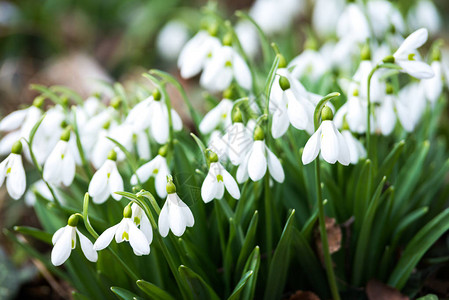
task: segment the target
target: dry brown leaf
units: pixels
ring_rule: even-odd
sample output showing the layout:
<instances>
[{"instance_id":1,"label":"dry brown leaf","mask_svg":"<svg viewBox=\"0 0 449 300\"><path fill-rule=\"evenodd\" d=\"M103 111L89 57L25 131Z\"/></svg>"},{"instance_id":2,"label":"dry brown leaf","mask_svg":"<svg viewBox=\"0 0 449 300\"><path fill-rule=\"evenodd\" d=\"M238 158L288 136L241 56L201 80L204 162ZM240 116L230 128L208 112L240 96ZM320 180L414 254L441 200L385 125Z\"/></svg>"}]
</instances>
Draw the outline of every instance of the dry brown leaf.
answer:
<instances>
[{"instance_id":1,"label":"dry brown leaf","mask_svg":"<svg viewBox=\"0 0 449 300\"><path fill-rule=\"evenodd\" d=\"M299 290L288 299L291 300L320 300L320 299L315 293L308 291L301 291Z\"/></svg>"},{"instance_id":2,"label":"dry brown leaf","mask_svg":"<svg viewBox=\"0 0 449 300\"><path fill-rule=\"evenodd\" d=\"M336 222L334 218L325 217L325 223L329 246L329 251L331 254L338 251L341 247L342 236L342 232L340 226ZM324 262L322 248L322 243L318 225L315 231L315 241L320 259L322 263Z\"/></svg>"},{"instance_id":3,"label":"dry brown leaf","mask_svg":"<svg viewBox=\"0 0 449 300\"><path fill-rule=\"evenodd\" d=\"M397 290L375 279L371 279L368 283L366 287L366 293L368 297L369 300L406 300L410 299L407 296L403 295Z\"/></svg>"}]
</instances>

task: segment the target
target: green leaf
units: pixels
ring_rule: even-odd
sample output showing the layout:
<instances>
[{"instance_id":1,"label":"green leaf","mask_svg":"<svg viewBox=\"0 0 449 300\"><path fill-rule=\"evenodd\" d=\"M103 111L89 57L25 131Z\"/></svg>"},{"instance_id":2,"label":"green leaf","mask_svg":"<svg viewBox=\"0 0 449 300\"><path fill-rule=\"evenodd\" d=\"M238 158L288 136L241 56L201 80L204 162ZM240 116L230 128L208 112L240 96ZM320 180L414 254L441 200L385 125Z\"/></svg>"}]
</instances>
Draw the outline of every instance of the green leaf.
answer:
<instances>
[{"instance_id":1,"label":"green leaf","mask_svg":"<svg viewBox=\"0 0 449 300\"><path fill-rule=\"evenodd\" d=\"M153 284L144 280L139 280L136 282L138 287L147 295L152 299L157 300L170 300L174 299L170 294Z\"/></svg>"},{"instance_id":2,"label":"green leaf","mask_svg":"<svg viewBox=\"0 0 449 300\"><path fill-rule=\"evenodd\" d=\"M395 144L395 145L391 151L386 157L378 170L378 174L375 182L377 182L381 180L383 176L389 177L392 171L404 148L405 142L406 141L402 140Z\"/></svg>"},{"instance_id":3,"label":"green leaf","mask_svg":"<svg viewBox=\"0 0 449 300\"><path fill-rule=\"evenodd\" d=\"M135 294L123 288L119 287L110 287L111 291L120 299L127 300L141 299L143 298L139 297Z\"/></svg>"},{"instance_id":4,"label":"green leaf","mask_svg":"<svg viewBox=\"0 0 449 300\"><path fill-rule=\"evenodd\" d=\"M449 209L446 209L434 218L421 229L414 237L406 247L400 259L395 268L389 277L388 284L400 290L405 284L413 270L421 258L427 251L449 228Z\"/></svg>"},{"instance_id":5,"label":"green leaf","mask_svg":"<svg viewBox=\"0 0 449 300\"><path fill-rule=\"evenodd\" d=\"M77 93L71 89L64 86L55 85L50 88L50 90L61 93L65 94L71 98L79 105L83 105L84 102L82 97Z\"/></svg>"},{"instance_id":6,"label":"green leaf","mask_svg":"<svg viewBox=\"0 0 449 300\"><path fill-rule=\"evenodd\" d=\"M43 114L36 124L33 127L30 132L28 141L30 146L33 146L32 145L36 132L44 119L46 115L47 114Z\"/></svg>"},{"instance_id":7,"label":"green leaf","mask_svg":"<svg viewBox=\"0 0 449 300\"><path fill-rule=\"evenodd\" d=\"M254 273L253 271L248 271L243 275L241 279L236 286L234 290L228 299L229 300L235 300L240 299L240 295L246 285L248 281Z\"/></svg>"},{"instance_id":8,"label":"green leaf","mask_svg":"<svg viewBox=\"0 0 449 300\"><path fill-rule=\"evenodd\" d=\"M72 291L72 294L71 292L73 299L78 300L89 300L89 298L82 294L76 291Z\"/></svg>"},{"instance_id":9,"label":"green leaf","mask_svg":"<svg viewBox=\"0 0 449 300\"><path fill-rule=\"evenodd\" d=\"M254 299L254 297L257 281L257 277L260 265L260 251L258 246L256 246L250 255L245 265L243 273L244 272L253 271L253 274L249 279L247 283L244 288L243 294L240 298L246 300L250 300Z\"/></svg>"},{"instance_id":10,"label":"green leaf","mask_svg":"<svg viewBox=\"0 0 449 300\"><path fill-rule=\"evenodd\" d=\"M42 93L42 95L48 98L53 102L56 104L60 104L61 106L65 106L64 105L59 97L53 92L48 88L42 85L36 84L31 84L30 87L30 89L35 90L41 93Z\"/></svg>"},{"instance_id":11,"label":"green leaf","mask_svg":"<svg viewBox=\"0 0 449 300\"><path fill-rule=\"evenodd\" d=\"M108 136L107 138L113 142L121 151L125 154L127 162L129 163L132 173L135 173L137 169L137 163L135 159L127 149L120 143L114 139Z\"/></svg>"},{"instance_id":12,"label":"green leaf","mask_svg":"<svg viewBox=\"0 0 449 300\"><path fill-rule=\"evenodd\" d=\"M14 231L33 237L46 243L50 245L52 244L52 235L49 233L43 231L36 228L25 226L14 226Z\"/></svg>"},{"instance_id":13,"label":"green leaf","mask_svg":"<svg viewBox=\"0 0 449 300\"><path fill-rule=\"evenodd\" d=\"M255 238L257 229L258 219L258 211L256 210L252 218L247 231L242 248L239 255L237 262L236 270L239 271L243 268L243 263L245 262L249 255L251 250L254 246Z\"/></svg>"},{"instance_id":14,"label":"green leaf","mask_svg":"<svg viewBox=\"0 0 449 300\"><path fill-rule=\"evenodd\" d=\"M219 300L219 298L215 292L199 275L194 272L189 268L183 265L178 268L179 273L181 277L185 282L190 290L193 299L202 299Z\"/></svg>"},{"instance_id":15,"label":"green leaf","mask_svg":"<svg viewBox=\"0 0 449 300\"><path fill-rule=\"evenodd\" d=\"M282 292L284 288L285 282L290 264L290 254L292 246L292 236L294 225L294 216L295 210L292 210L288 219L285 226L278 244L275 250L269 269L268 273L267 286L266 284L264 299L268 300L271 299L280 299Z\"/></svg>"},{"instance_id":16,"label":"green leaf","mask_svg":"<svg viewBox=\"0 0 449 300\"><path fill-rule=\"evenodd\" d=\"M415 299L418 300L437 300L439 299L436 295L432 294L431 294Z\"/></svg>"},{"instance_id":17,"label":"green leaf","mask_svg":"<svg viewBox=\"0 0 449 300\"><path fill-rule=\"evenodd\" d=\"M369 205L369 200L371 191L372 169L372 165L371 160L367 159L364 164L356 185L355 196L353 200L354 202L355 229L356 233L360 232L361 225L362 225L367 206Z\"/></svg>"}]
</instances>

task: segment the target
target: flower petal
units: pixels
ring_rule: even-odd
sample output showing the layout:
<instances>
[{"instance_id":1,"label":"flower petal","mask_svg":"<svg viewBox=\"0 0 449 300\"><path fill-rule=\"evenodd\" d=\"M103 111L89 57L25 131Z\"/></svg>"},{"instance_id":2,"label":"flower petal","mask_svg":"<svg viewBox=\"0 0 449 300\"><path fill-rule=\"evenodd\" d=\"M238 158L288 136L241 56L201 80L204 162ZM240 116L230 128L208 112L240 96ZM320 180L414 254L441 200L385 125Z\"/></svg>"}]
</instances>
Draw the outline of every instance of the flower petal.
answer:
<instances>
[{"instance_id":1,"label":"flower petal","mask_svg":"<svg viewBox=\"0 0 449 300\"><path fill-rule=\"evenodd\" d=\"M334 124L330 121L323 121L321 127L322 127L321 142L321 153L324 159L329 163L334 164L337 160L339 153L339 142L334 130Z\"/></svg>"},{"instance_id":2,"label":"flower petal","mask_svg":"<svg viewBox=\"0 0 449 300\"><path fill-rule=\"evenodd\" d=\"M115 234L120 223L118 224L113 226L104 231L98 238L95 242L93 246L93 249L97 251L104 249L110 244Z\"/></svg>"},{"instance_id":3,"label":"flower petal","mask_svg":"<svg viewBox=\"0 0 449 300\"><path fill-rule=\"evenodd\" d=\"M53 265L58 266L62 265L69 257L72 249L72 230L71 226L66 226L65 228L64 226L64 231L56 242L52 250L51 255L51 260Z\"/></svg>"},{"instance_id":4,"label":"flower petal","mask_svg":"<svg viewBox=\"0 0 449 300\"><path fill-rule=\"evenodd\" d=\"M131 222L129 225L129 240L130 244L133 249L135 254L138 255L146 255L150 253L150 251L149 242L144 234L141 230L139 230L135 224Z\"/></svg>"},{"instance_id":5,"label":"flower petal","mask_svg":"<svg viewBox=\"0 0 449 300\"><path fill-rule=\"evenodd\" d=\"M266 148L267 154L268 167L270 174L274 180L275 180L280 183L284 182L285 176L284 171L281 164L279 160L270 149Z\"/></svg>"},{"instance_id":6,"label":"flower petal","mask_svg":"<svg viewBox=\"0 0 449 300\"><path fill-rule=\"evenodd\" d=\"M20 155L12 153L11 155L10 168L11 168L10 172L7 176L6 185L8 192L11 197L16 200L20 198L24 194L26 186L26 177L24 168L22 163L22 159Z\"/></svg>"},{"instance_id":7,"label":"flower petal","mask_svg":"<svg viewBox=\"0 0 449 300\"><path fill-rule=\"evenodd\" d=\"M65 226L59 229L53 234L52 239L52 244L55 245L55 244L59 239L62 235L65 229L68 225Z\"/></svg>"},{"instance_id":8,"label":"flower petal","mask_svg":"<svg viewBox=\"0 0 449 300\"><path fill-rule=\"evenodd\" d=\"M168 234L170 227L168 202L169 202L168 197L164 205L161 210L158 220L158 225L159 231L162 237L166 237Z\"/></svg>"},{"instance_id":9,"label":"flower petal","mask_svg":"<svg viewBox=\"0 0 449 300\"><path fill-rule=\"evenodd\" d=\"M92 242L77 229L76 229L80 242L82 251L87 259L92 262L96 262L98 259L98 253L93 249L93 245Z\"/></svg>"},{"instance_id":10,"label":"flower petal","mask_svg":"<svg viewBox=\"0 0 449 300\"><path fill-rule=\"evenodd\" d=\"M257 181L263 178L266 172L267 168L267 160L265 154L265 145L264 141L255 141L253 145L251 153L249 157L248 164L248 172L249 176L253 181Z\"/></svg>"},{"instance_id":11,"label":"flower petal","mask_svg":"<svg viewBox=\"0 0 449 300\"><path fill-rule=\"evenodd\" d=\"M396 63L398 65L403 69L402 71L416 78L421 79L426 79L431 78L435 75L431 67L425 63L419 61L409 60L397 60Z\"/></svg>"},{"instance_id":12,"label":"flower petal","mask_svg":"<svg viewBox=\"0 0 449 300\"><path fill-rule=\"evenodd\" d=\"M306 165L313 161L317 156L319 152L321 145L321 125L316 132L310 137L305 146L303 152L302 157L302 161L304 165Z\"/></svg>"},{"instance_id":13,"label":"flower petal","mask_svg":"<svg viewBox=\"0 0 449 300\"><path fill-rule=\"evenodd\" d=\"M423 28L417 30L411 34L403 41L401 45L398 49L394 54L395 57L399 57L405 55L407 55L415 50L421 46L427 41L428 37L428 33L427 29Z\"/></svg>"},{"instance_id":14,"label":"flower petal","mask_svg":"<svg viewBox=\"0 0 449 300\"><path fill-rule=\"evenodd\" d=\"M207 203L214 199L217 193L218 185L218 183L214 173L213 174L213 170L209 170L209 171L206 177L203 182L201 189L201 195L204 202ZM211 167L212 169L212 165L211 163Z\"/></svg>"},{"instance_id":15,"label":"flower petal","mask_svg":"<svg viewBox=\"0 0 449 300\"><path fill-rule=\"evenodd\" d=\"M234 199L240 199L240 193L239 188L236 181L235 180L230 174L227 170L223 169L221 174L223 177L223 182L226 188L226 189L229 193Z\"/></svg>"}]
</instances>

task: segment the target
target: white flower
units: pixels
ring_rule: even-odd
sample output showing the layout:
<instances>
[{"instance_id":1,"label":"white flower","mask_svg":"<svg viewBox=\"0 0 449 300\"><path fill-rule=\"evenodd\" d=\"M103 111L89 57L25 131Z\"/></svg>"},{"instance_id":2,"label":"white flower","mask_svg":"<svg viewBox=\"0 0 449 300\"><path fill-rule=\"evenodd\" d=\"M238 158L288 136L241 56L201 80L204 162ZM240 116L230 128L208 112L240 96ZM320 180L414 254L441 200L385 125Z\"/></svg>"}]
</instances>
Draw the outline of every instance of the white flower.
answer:
<instances>
[{"instance_id":1,"label":"white flower","mask_svg":"<svg viewBox=\"0 0 449 300\"><path fill-rule=\"evenodd\" d=\"M313 132L313 118L314 104L307 98L308 96L306 91L298 81L292 78L286 68L278 69L271 91L269 106L270 113L273 115L272 130L272 134L274 138L278 138L285 134L290 123L296 128L301 130L305 130L309 132Z\"/></svg>"},{"instance_id":2,"label":"white flower","mask_svg":"<svg viewBox=\"0 0 449 300\"><path fill-rule=\"evenodd\" d=\"M56 145L46 160L43 170L43 178L45 181L57 186L59 186L62 184L65 186L69 186L72 182L75 176L75 170L76 166L74 157L67 141L62 138Z\"/></svg>"},{"instance_id":3,"label":"white flower","mask_svg":"<svg viewBox=\"0 0 449 300\"><path fill-rule=\"evenodd\" d=\"M422 28L417 30L411 34L405 39L397 50L393 55L395 63L403 69L400 71L407 73L412 76L421 79L430 78L434 76L434 73L431 67L425 63L420 61L414 60L414 56L417 54L416 49L423 45L427 41L428 35L426 28Z\"/></svg>"},{"instance_id":4,"label":"white flower","mask_svg":"<svg viewBox=\"0 0 449 300\"><path fill-rule=\"evenodd\" d=\"M255 133L255 140L252 147L239 167L237 171L237 182L242 183L248 179L248 174L252 181L257 181L263 178L266 173L268 167L271 177L278 182L283 183L285 176L282 166L278 158L270 150L266 145L263 139L263 133L261 133L260 128L256 128Z\"/></svg>"},{"instance_id":5,"label":"white flower","mask_svg":"<svg viewBox=\"0 0 449 300\"><path fill-rule=\"evenodd\" d=\"M348 147L350 158L351 165L352 164L357 164L358 161L362 158L366 157L366 151L360 141L355 138L349 130L343 130L341 133L345 140Z\"/></svg>"},{"instance_id":6,"label":"white flower","mask_svg":"<svg viewBox=\"0 0 449 300\"><path fill-rule=\"evenodd\" d=\"M222 101L215 107L207 113L199 125L199 129L203 134L207 134L215 129L221 124L223 124L225 128L231 125L231 111L233 106L233 102L228 99L222 99Z\"/></svg>"},{"instance_id":7,"label":"white flower","mask_svg":"<svg viewBox=\"0 0 449 300\"><path fill-rule=\"evenodd\" d=\"M391 94L387 94L383 100L379 107L376 107L376 114L375 112L377 122L377 126L380 130L383 135L389 135L394 129L396 122L396 117L394 109L395 103L397 101L396 96ZM399 103L398 110L405 109L407 108Z\"/></svg>"},{"instance_id":8,"label":"white flower","mask_svg":"<svg viewBox=\"0 0 449 300\"><path fill-rule=\"evenodd\" d=\"M424 0L416 1L416 5L410 9L407 18L408 24L413 31L419 28L427 28L431 34L435 34L440 30L442 22L438 9L432 1Z\"/></svg>"},{"instance_id":9,"label":"white flower","mask_svg":"<svg viewBox=\"0 0 449 300\"><path fill-rule=\"evenodd\" d=\"M133 249L134 254L138 256L147 255L150 253L150 244L151 242L143 231L137 227L136 223L133 222L133 211L131 207L127 206L124 210L124 217L121 222L111 227L106 230L100 235L96 241L93 246L94 250L98 251L106 248L111 242L115 235L115 240L118 244L124 241L128 241ZM152 238L152 232L151 234L151 240Z\"/></svg>"},{"instance_id":10,"label":"white flower","mask_svg":"<svg viewBox=\"0 0 449 300\"><path fill-rule=\"evenodd\" d=\"M325 0L316 0L315 3L312 16L312 24L315 30L318 35L323 38L334 35L336 30L336 26L339 19L340 13L344 10L345 6L345 0L335 0L331 1Z\"/></svg>"},{"instance_id":11,"label":"white flower","mask_svg":"<svg viewBox=\"0 0 449 300\"><path fill-rule=\"evenodd\" d=\"M320 79L330 68L329 60L323 56L320 52L311 49L307 49L297 56L290 62L288 67L291 68L292 66L292 76L299 79L303 77L308 77L315 81Z\"/></svg>"},{"instance_id":12,"label":"white flower","mask_svg":"<svg viewBox=\"0 0 449 300\"><path fill-rule=\"evenodd\" d=\"M256 29L253 24L248 21L241 21L236 24L235 29L237 36L240 41L245 41L242 44L243 49L248 56L252 58L256 57L259 51L259 47L260 47L258 34Z\"/></svg>"},{"instance_id":13,"label":"white flower","mask_svg":"<svg viewBox=\"0 0 449 300\"><path fill-rule=\"evenodd\" d=\"M233 198L238 199L240 198L240 192L237 184L235 180L225 168L220 163L217 158L216 162L211 162L210 166L209 171L202 185L201 190L201 195L204 202L207 203L214 199L220 199L223 197L225 188Z\"/></svg>"},{"instance_id":14,"label":"white flower","mask_svg":"<svg viewBox=\"0 0 449 300\"><path fill-rule=\"evenodd\" d=\"M344 38L349 37L355 41L363 42L370 37L369 27L368 22L360 6L354 3L349 3L345 8L339 18L336 29L337 31L337 36L340 38Z\"/></svg>"},{"instance_id":15,"label":"white flower","mask_svg":"<svg viewBox=\"0 0 449 300\"><path fill-rule=\"evenodd\" d=\"M183 235L185 231L186 227L192 227L194 224L194 218L192 213L188 206L180 199L176 192L176 188L171 179L168 179L167 186L167 193L168 193L166 201L160 213L158 221L159 232L163 237L167 236L170 230L178 237Z\"/></svg>"},{"instance_id":16,"label":"white flower","mask_svg":"<svg viewBox=\"0 0 449 300\"><path fill-rule=\"evenodd\" d=\"M89 186L88 191L89 195L93 198L93 202L97 204L103 203L111 196L116 200L120 200L121 196L114 193L118 191L123 191L123 180L117 169L116 160L116 153L112 150L110 155L101 168L96 171L91 180Z\"/></svg>"},{"instance_id":17,"label":"white flower","mask_svg":"<svg viewBox=\"0 0 449 300\"><path fill-rule=\"evenodd\" d=\"M156 46L159 54L165 59L169 61L174 61L178 56L187 40L189 36L188 30L185 24L179 21L168 21L160 31L156 40Z\"/></svg>"},{"instance_id":18,"label":"white flower","mask_svg":"<svg viewBox=\"0 0 449 300\"><path fill-rule=\"evenodd\" d=\"M13 199L17 200L24 194L26 186L26 177L22 161L21 153L22 149L22 145L20 141L18 141L13 145L11 154L0 164L0 187L1 187L6 178L6 187L9 194Z\"/></svg>"},{"instance_id":19,"label":"white flower","mask_svg":"<svg viewBox=\"0 0 449 300\"><path fill-rule=\"evenodd\" d=\"M366 132L367 128L367 117L366 113L367 109L367 101L358 96L357 92L354 94L350 94L346 103L342 105L335 115L334 122L337 127L342 128L343 124L343 119L345 118L352 132L362 133ZM370 122L374 125L372 115ZM371 126L371 130L374 130L373 126Z\"/></svg>"},{"instance_id":20,"label":"white flower","mask_svg":"<svg viewBox=\"0 0 449 300\"><path fill-rule=\"evenodd\" d=\"M222 46L214 51L211 59L205 67L200 79L200 84L205 88L213 92L223 91L230 86L233 79L242 87L248 90L250 90L252 83L252 79L249 67L246 64L242 57L230 46Z\"/></svg>"},{"instance_id":21,"label":"white flower","mask_svg":"<svg viewBox=\"0 0 449 300\"><path fill-rule=\"evenodd\" d=\"M141 208L140 206L135 203L134 202L131 206L132 212L132 216L131 218L136 225L139 226L140 229L144 234L149 244L151 244L151 243L153 239L153 233L151 224L147 216Z\"/></svg>"},{"instance_id":22,"label":"white flower","mask_svg":"<svg viewBox=\"0 0 449 300\"><path fill-rule=\"evenodd\" d=\"M249 127L251 123L249 121L246 127L242 122L234 122L231 126L227 128L225 135L220 140L221 145L224 149L224 153L229 159L233 165L239 165L242 161L250 149L253 142L251 134L252 130Z\"/></svg>"},{"instance_id":23,"label":"white flower","mask_svg":"<svg viewBox=\"0 0 449 300\"><path fill-rule=\"evenodd\" d=\"M320 151L323 158L325 160L329 163L333 164L337 161L344 165L349 165L350 161L350 155L348 147L345 140L340 132L336 128L332 120L324 120L314 134L308 140L303 150L302 161L304 165L308 164L315 159Z\"/></svg>"},{"instance_id":24,"label":"white flower","mask_svg":"<svg viewBox=\"0 0 449 300\"><path fill-rule=\"evenodd\" d=\"M401 124L407 132L411 132L419 122L425 110L426 106L426 101L423 88L420 84L415 82L407 85L400 90L395 105L399 120Z\"/></svg>"},{"instance_id":25,"label":"white flower","mask_svg":"<svg viewBox=\"0 0 449 300\"><path fill-rule=\"evenodd\" d=\"M62 265L69 257L71 253L72 249L74 249L76 245L76 235L78 235L81 246L82 251L87 259L92 262L96 262L98 258L98 254L94 249L92 242L77 229L76 225L77 221L72 222L73 215L69 219L69 224L61 228L55 232L52 238L52 242L54 246L51 255L51 260L54 266L58 266ZM75 218L79 218L76 215Z\"/></svg>"},{"instance_id":26,"label":"white flower","mask_svg":"<svg viewBox=\"0 0 449 300\"><path fill-rule=\"evenodd\" d=\"M155 188L157 193L159 197L163 198L167 195L166 192L166 178L169 173L169 170L166 159L164 155L158 154L155 158L138 168L135 174L131 178L131 185L137 185L138 181L143 183L147 181L150 177L155 176Z\"/></svg>"},{"instance_id":27,"label":"white flower","mask_svg":"<svg viewBox=\"0 0 449 300\"><path fill-rule=\"evenodd\" d=\"M431 63L431 67L435 75L435 76L429 79L423 79L422 82L425 94L427 99L430 103L435 104L442 92L443 88L443 70L442 65L440 61L434 61Z\"/></svg>"},{"instance_id":28,"label":"white flower","mask_svg":"<svg viewBox=\"0 0 449 300\"><path fill-rule=\"evenodd\" d=\"M404 20L400 12L391 2L383 0L377 0L373 1L369 1L367 4L367 13L369 17L371 24L375 24L372 29L376 37L379 39L383 38L387 32L394 28L395 32L402 33L405 28Z\"/></svg>"},{"instance_id":29,"label":"white flower","mask_svg":"<svg viewBox=\"0 0 449 300\"><path fill-rule=\"evenodd\" d=\"M206 31L200 31L189 41L188 41L181 51L178 60L178 67L180 71L181 76L186 79L194 76L198 74L208 63L215 49L220 47L221 43L216 37L212 36Z\"/></svg>"},{"instance_id":30,"label":"white flower","mask_svg":"<svg viewBox=\"0 0 449 300\"><path fill-rule=\"evenodd\" d=\"M54 201L53 196L46 183L41 179L32 184L25 194L25 203L29 206L33 206L35 203L37 199L36 195L37 193L44 198L49 201ZM63 199L63 195L58 195L59 191L60 190L54 189L54 191L58 199Z\"/></svg>"}]
</instances>

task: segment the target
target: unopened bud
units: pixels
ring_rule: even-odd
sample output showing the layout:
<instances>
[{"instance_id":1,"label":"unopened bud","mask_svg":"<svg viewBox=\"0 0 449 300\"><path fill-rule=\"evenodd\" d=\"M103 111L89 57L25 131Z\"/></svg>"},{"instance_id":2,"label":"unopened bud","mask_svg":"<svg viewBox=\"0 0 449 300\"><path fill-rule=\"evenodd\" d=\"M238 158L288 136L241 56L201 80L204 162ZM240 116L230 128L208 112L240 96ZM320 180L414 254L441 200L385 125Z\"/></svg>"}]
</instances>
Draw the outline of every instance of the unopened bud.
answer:
<instances>
[{"instance_id":1,"label":"unopened bud","mask_svg":"<svg viewBox=\"0 0 449 300\"><path fill-rule=\"evenodd\" d=\"M131 218L132 214L132 212L131 205L128 205L124 208L123 213L124 218Z\"/></svg>"},{"instance_id":2,"label":"unopened bud","mask_svg":"<svg viewBox=\"0 0 449 300\"><path fill-rule=\"evenodd\" d=\"M289 80L285 77L284 76L280 76L279 80L279 84L282 90L285 91L289 89L290 89L290 84Z\"/></svg>"},{"instance_id":3,"label":"unopened bud","mask_svg":"<svg viewBox=\"0 0 449 300\"><path fill-rule=\"evenodd\" d=\"M118 160L117 159L117 155L116 151L112 149L109 153L107 159L114 161Z\"/></svg>"},{"instance_id":4,"label":"unopened bud","mask_svg":"<svg viewBox=\"0 0 449 300\"><path fill-rule=\"evenodd\" d=\"M371 60L371 53L370 48L368 44L366 44L362 47L361 52L361 60Z\"/></svg>"},{"instance_id":5,"label":"unopened bud","mask_svg":"<svg viewBox=\"0 0 449 300\"><path fill-rule=\"evenodd\" d=\"M121 104L121 102L122 102L120 97L115 97L111 100L110 105L110 106L114 108L115 109L119 109Z\"/></svg>"},{"instance_id":6,"label":"unopened bud","mask_svg":"<svg viewBox=\"0 0 449 300\"><path fill-rule=\"evenodd\" d=\"M333 113L331 109L331 108L326 105L327 106L324 106L321 112L321 117L322 121L326 121L328 120L332 121L333 119Z\"/></svg>"},{"instance_id":7,"label":"unopened bud","mask_svg":"<svg viewBox=\"0 0 449 300\"><path fill-rule=\"evenodd\" d=\"M43 106L45 98L41 96L39 96L35 98L33 102L33 106L38 107L36 108L41 108Z\"/></svg>"},{"instance_id":8,"label":"unopened bud","mask_svg":"<svg viewBox=\"0 0 449 300\"><path fill-rule=\"evenodd\" d=\"M70 127L66 127L61 135L60 140L68 142L70 138L71 130L71 128Z\"/></svg>"},{"instance_id":9,"label":"unopened bud","mask_svg":"<svg viewBox=\"0 0 449 300\"><path fill-rule=\"evenodd\" d=\"M76 227L79 221L79 216L75 214L72 214L69 218L67 223L68 223L69 226Z\"/></svg>"},{"instance_id":10,"label":"unopened bud","mask_svg":"<svg viewBox=\"0 0 449 300\"><path fill-rule=\"evenodd\" d=\"M232 44L232 35L231 33L227 33L223 38L223 42L222 40L224 46L231 46Z\"/></svg>"},{"instance_id":11,"label":"unopened bud","mask_svg":"<svg viewBox=\"0 0 449 300\"><path fill-rule=\"evenodd\" d=\"M218 162L218 157L216 153L209 149L206 150L206 155L209 162L210 163L214 163Z\"/></svg>"},{"instance_id":12,"label":"unopened bud","mask_svg":"<svg viewBox=\"0 0 449 300\"><path fill-rule=\"evenodd\" d=\"M257 126L254 131L254 139L255 141L260 140L264 140L264 132L262 128L260 127L262 126Z\"/></svg>"},{"instance_id":13,"label":"unopened bud","mask_svg":"<svg viewBox=\"0 0 449 300\"><path fill-rule=\"evenodd\" d=\"M11 153L17 154L21 154L22 152L22 143L20 141L16 141L13 145L11 151Z\"/></svg>"},{"instance_id":14,"label":"unopened bud","mask_svg":"<svg viewBox=\"0 0 449 300\"><path fill-rule=\"evenodd\" d=\"M215 37L216 36L218 35L218 29L219 29L217 24L215 23L213 23L208 26L208 31L210 35Z\"/></svg>"},{"instance_id":15,"label":"unopened bud","mask_svg":"<svg viewBox=\"0 0 449 300\"><path fill-rule=\"evenodd\" d=\"M171 194L176 193L176 187L171 176L167 176L167 181L166 190L168 194Z\"/></svg>"},{"instance_id":16,"label":"unopened bud","mask_svg":"<svg viewBox=\"0 0 449 300\"><path fill-rule=\"evenodd\" d=\"M243 121L243 117L240 109L237 107L236 109L235 107L232 118L233 123L242 123Z\"/></svg>"},{"instance_id":17,"label":"unopened bud","mask_svg":"<svg viewBox=\"0 0 449 300\"><path fill-rule=\"evenodd\" d=\"M153 98L155 101L159 101L161 98L161 94L159 90L159 88L158 90L157 88L153 90L152 94Z\"/></svg>"},{"instance_id":18,"label":"unopened bud","mask_svg":"<svg viewBox=\"0 0 449 300\"><path fill-rule=\"evenodd\" d=\"M394 63L395 61L395 60L394 56L390 55L386 56L382 61L385 63Z\"/></svg>"},{"instance_id":19,"label":"unopened bud","mask_svg":"<svg viewBox=\"0 0 449 300\"><path fill-rule=\"evenodd\" d=\"M158 154L163 157L166 157L168 150L168 145L165 145L163 146L159 149Z\"/></svg>"}]
</instances>

